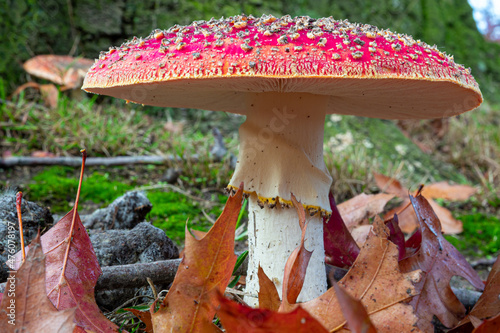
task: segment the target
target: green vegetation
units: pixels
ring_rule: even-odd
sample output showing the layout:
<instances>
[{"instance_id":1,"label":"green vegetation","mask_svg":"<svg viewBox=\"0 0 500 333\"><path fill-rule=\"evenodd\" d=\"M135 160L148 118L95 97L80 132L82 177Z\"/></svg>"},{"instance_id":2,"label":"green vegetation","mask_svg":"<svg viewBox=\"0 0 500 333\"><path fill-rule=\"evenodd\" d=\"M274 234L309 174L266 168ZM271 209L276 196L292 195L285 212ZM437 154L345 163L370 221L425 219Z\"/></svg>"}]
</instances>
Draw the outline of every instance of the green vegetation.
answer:
<instances>
[{"instance_id":1,"label":"green vegetation","mask_svg":"<svg viewBox=\"0 0 500 333\"><path fill-rule=\"evenodd\" d=\"M493 216L489 216L482 213L475 213L477 214L463 215L458 217L463 223L464 227L464 231L462 234L454 236L444 236L451 243L462 253L466 255L475 257L496 256L500 250L500 218Z\"/></svg>"},{"instance_id":2,"label":"green vegetation","mask_svg":"<svg viewBox=\"0 0 500 333\"><path fill-rule=\"evenodd\" d=\"M29 184L29 188L26 194L29 199L33 201L41 202L51 207L51 211L57 213L64 213L70 210L75 198L78 182L77 169L66 167L50 167L33 177L33 183ZM97 204L105 206L127 191L132 189L132 186L116 181L109 179L109 174L104 174L96 172L85 176L81 194L82 207L86 201L91 201Z\"/></svg>"},{"instance_id":3,"label":"green vegetation","mask_svg":"<svg viewBox=\"0 0 500 333\"><path fill-rule=\"evenodd\" d=\"M147 191L147 195L153 205L153 209L147 217L156 226L164 230L169 237L181 244L184 240L184 236L186 224L188 222L188 227L204 231L206 231L213 225L207 217L208 215L214 222L220 214L227 199L226 195L218 194L212 194L210 200L198 201L179 193L173 192Z\"/></svg>"},{"instance_id":4,"label":"green vegetation","mask_svg":"<svg viewBox=\"0 0 500 333\"><path fill-rule=\"evenodd\" d=\"M164 189L161 189L162 183L155 184L155 189L146 190L146 194L153 205L152 211L148 214L147 219L166 232L169 237L181 244L184 240L184 232L187 221L190 228L206 231L211 227L212 223L220 214L227 199L225 195L218 193L210 193L206 198L196 197L202 193L195 190L193 194L185 194L172 191L164 191L169 189L168 184L164 184ZM30 200L40 202L51 207L51 212L63 214L70 210L73 203L78 182L77 169L65 167L49 167L32 178L33 182L29 184L26 194ZM95 171L85 177L81 195L81 209L85 210L86 205L92 202L101 207L109 205L113 200L127 192L135 189L131 182L127 183L113 179L119 178L106 173Z\"/></svg>"}]
</instances>

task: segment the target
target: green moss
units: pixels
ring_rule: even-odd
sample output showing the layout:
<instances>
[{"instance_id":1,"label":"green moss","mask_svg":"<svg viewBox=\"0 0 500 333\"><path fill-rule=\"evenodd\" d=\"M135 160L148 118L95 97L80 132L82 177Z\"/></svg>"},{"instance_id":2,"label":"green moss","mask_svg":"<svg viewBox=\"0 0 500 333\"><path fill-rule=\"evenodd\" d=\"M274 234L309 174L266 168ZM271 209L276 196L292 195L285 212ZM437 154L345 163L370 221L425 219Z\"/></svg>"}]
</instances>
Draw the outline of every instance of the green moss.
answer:
<instances>
[{"instance_id":1,"label":"green moss","mask_svg":"<svg viewBox=\"0 0 500 333\"><path fill-rule=\"evenodd\" d=\"M185 223L189 222L189 227L205 231L209 229L212 224L202 211L215 220L221 213L227 197L221 194L213 194L204 201L198 201L177 192L166 192L159 190L145 192L154 207L147 217L156 226L164 230L168 236L178 242L184 242ZM52 212L63 213L71 209L70 203L74 202L78 183L78 169L67 167L50 167L33 177L33 181L29 186L27 193L29 199L51 207ZM85 176L82 188L80 207L85 207L85 203L90 201L98 204L103 207L109 204L115 199L128 191L133 190L135 186L110 179L108 173L101 173L97 171ZM199 192L195 196L202 196Z\"/></svg>"},{"instance_id":2,"label":"green moss","mask_svg":"<svg viewBox=\"0 0 500 333\"><path fill-rule=\"evenodd\" d=\"M500 219L496 217L478 213L477 214L463 215L458 217L463 223L464 227L464 231L461 235L445 236L445 238L457 248L461 253L475 257L492 256L497 255L500 249Z\"/></svg>"},{"instance_id":3,"label":"green moss","mask_svg":"<svg viewBox=\"0 0 500 333\"><path fill-rule=\"evenodd\" d=\"M152 210L147 218L152 221L154 225L164 230L168 236L178 242L184 242L185 225L189 222L189 227L203 231L207 231L212 225L212 224L203 213L202 210L208 215L215 219L220 215L223 206L227 198L223 195L213 195L210 201L214 203L211 207L203 207L203 204L177 192L166 192L155 191L146 193L153 206Z\"/></svg>"},{"instance_id":4,"label":"green moss","mask_svg":"<svg viewBox=\"0 0 500 333\"><path fill-rule=\"evenodd\" d=\"M51 207L52 213L61 213L69 211L71 208L70 203L74 202L78 185L78 168L54 166L46 169L33 177L33 182L28 185L28 190L27 194L30 200L40 202ZM110 180L108 175L96 172L84 177L80 199L83 206L86 201L90 201L105 206L127 191L132 189L132 186L116 181Z\"/></svg>"}]
</instances>

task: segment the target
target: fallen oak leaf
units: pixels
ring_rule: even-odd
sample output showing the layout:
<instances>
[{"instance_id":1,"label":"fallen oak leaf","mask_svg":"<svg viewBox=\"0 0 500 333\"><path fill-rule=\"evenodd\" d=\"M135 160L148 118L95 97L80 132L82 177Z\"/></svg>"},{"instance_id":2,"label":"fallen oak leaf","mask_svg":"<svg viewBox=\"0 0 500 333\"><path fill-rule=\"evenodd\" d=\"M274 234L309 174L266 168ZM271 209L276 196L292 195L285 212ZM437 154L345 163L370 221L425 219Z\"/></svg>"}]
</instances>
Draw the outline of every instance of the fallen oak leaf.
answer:
<instances>
[{"instance_id":1,"label":"fallen oak leaf","mask_svg":"<svg viewBox=\"0 0 500 333\"><path fill-rule=\"evenodd\" d=\"M417 286L420 294L411 301L419 318L419 328L425 331L433 330L431 322L434 314L446 327L454 327L465 314L465 309L453 292L449 284L452 276L456 275L464 277L475 287L480 290L484 289L484 284L476 273L461 254L442 236L440 223L430 204L423 196L420 195L416 197L410 196L410 199L419 221L422 239L419 250L412 256L400 261L401 271L407 272L419 269L426 273Z\"/></svg>"},{"instance_id":2,"label":"fallen oak leaf","mask_svg":"<svg viewBox=\"0 0 500 333\"><path fill-rule=\"evenodd\" d=\"M237 333L241 332L252 333L308 333L312 332L317 333L327 333L328 331L312 316L298 305L293 311L286 313L275 312L267 309L255 309L235 302L225 298L220 294L218 294L218 300L221 307L217 310L217 314L226 332L231 333Z\"/></svg>"},{"instance_id":3,"label":"fallen oak leaf","mask_svg":"<svg viewBox=\"0 0 500 333\"><path fill-rule=\"evenodd\" d=\"M464 327L470 327L472 321L473 326L477 327L475 319L479 321L491 318L500 314L500 256L498 256L488 276L484 290L482 294L466 318L460 321L458 325L451 332L460 332L466 329Z\"/></svg>"},{"instance_id":4,"label":"fallen oak leaf","mask_svg":"<svg viewBox=\"0 0 500 333\"><path fill-rule=\"evenodd\" d=\"M366 219L371 218L380 213L383 212L385 205L395 196L392 194L387 194L383 193L366 195L364 192L338 205L338 209L343 219L348 230L350 230L361 223Z\"/></svg>"},{"instance_id":5,"label":"fallen oak leaf","mask_svg":"<svg viewBox=\"0 0 500 333\"><path fill-rule=\"evenodd\" d=\"M186 230L184 255L171 288L156 312L154 303L150 309L154 331L159 332L167 331L172 332L220 332L219 328L212 324L218 302L216 292L223 293L231 277L236 260L234 249L235 226L238 218L242 203L243 185L238 190L233 196L229 197L222 214L204 237L198 240Z\"/></svg>"},{"instance_id":6,"label":"fallen oak leaf","mask_svg":"<svg viewBox=\"0 0 500 333\"><path fill-rule=\"evenodd\" d=\"M259 265L258 273L259 285L258 299L259 301L259 308L274 311L278 311L280 306L281 302L278 292L274 284L265 273L261 266Z\"/></svg>"},{"instance_id":7,"label":"fallen oak leaf","mask_svg":"<svg viewBox=\"0 0 500 333\"><path fill-rule=\"evenodd\" d=\"M339 267L349 267L352 265L359 254L359 248L345 224L336 205L333 195L329 193L330 206L332 210L332 214L329 219L325 218L323 222L323 226L325 255L325 262L328 264Z\"/></svg>"},{"instance_id":8,"label":"fallen oak leaf","mask_svg":"<svg viewBox=\"0 0 500 333\"><path fill-rule=\"evenodd\" d=\"M103 315L96 303L94 294L97 281L102 272L87 232L81 221L77 210L83 177L86 154L82 149L83 160L76 200L73 209L69 212L47 232L41 238L41 243L46 259L46 270L45 274L47 295L56 308L60 310L76 307L75 320L78 325L89 331L97 333L118 332L118 327ZM15 263L18 268L21 261L20 253L17 253Z\"/></svg>"},{"instance_id":9,"label":"fallen oak leaf","mask_svg":"<svg viewBox=\"0 0 500 333\"><path fill-rule=\"evenodd\" d=\"M428 200L441 222L443 232L446 234L457 234L463 231L462 222L454 218L449 210L436 203L433 199L439 198L452 201L461 201L466 200L476 193L477 189L467 185L451 185L446 182L440 182L424 186L421 192ZM406 233L413 233L419 224L414 211L405 209L409 203L408 194L411 192L407 189L397 180L378 173L374 173L374 177L377 185L383 192L393 194L402 199L403 203L399 206L391 210L385 214L384 219L389 219L395 214L399 214L400 226L401 230Z\"/></svg>"},{"instance_id":10,"label":"fallen oak leaf","mask_svg":"<svg viewBox=\"0 0 500 333\"><path fill-rule=\"evenodd\" d=\"M334 289L343 314L346 319L348 326L350 331L356 333L377 333L377 331L370 320L365 308L361 302L357 300L352 297L341 287L337 283L333 283Z\"/></svg>"},{"instance_id":11,"label":"fallen oak leaf","mask_svg":"<svg viewBox=\"0 0 500 333\"><path fill-rule=\"evenodd\" d=\"M490 319L486 320L476 328L474 330L472 333L491 333L496 332L496 333L500 332L500 314L495 317Z\"/></svg>"},{"instance_id":12,"label":"fallen oak leaf","mask_svg":"<svg viewBox=\"0 0 500 333\"><path fill-rule=\"evenodd\" d=\"M469 199L473 195L477 193L478 189L467 185L450 185L447 181L443 181L427 185L423 188L421 193L425 198L430 199L434 199L438 198L450 201L464 201Z\"/></svg>"},{"instance_id":13,"label":"fallen oak leaf","mask_svg":"<svg viewBox=\"0 0 500 333\"><path fill-rule=\"evenodd\" d=\"M34 240L30 247L26 260L15 273L11 272L8 281L5 293L0 304L0 325L4 333L17 332L72 332L76 326L74 322L75 312L75 308L58 311L47 297L45 287L45 259L40 242L39 234Z\"/></svg>"},{"instance_id":14,"label":"fallen oak leaf","mask_svg":"<svg viewBox=\"0 0 500 333\"><path fill-rule=\"evenodd\" d=\"M413 312L413 308L409 305L404 303L418 294L413 283L419 281L421 274L420 270L401 274L398 264L398 250L395 244L388 240L389 231L381 220L376 220L371 231L356 260L351 268L338 283L353 297L360 300L365 307L371 321L379 332L420 332L415 326L418 319ZM341 313L340 305L334 289L330 288L327 292L315 299L300 305L322 323L328 331L343 329L347 321Z\"/></svg>"}]
</instances>

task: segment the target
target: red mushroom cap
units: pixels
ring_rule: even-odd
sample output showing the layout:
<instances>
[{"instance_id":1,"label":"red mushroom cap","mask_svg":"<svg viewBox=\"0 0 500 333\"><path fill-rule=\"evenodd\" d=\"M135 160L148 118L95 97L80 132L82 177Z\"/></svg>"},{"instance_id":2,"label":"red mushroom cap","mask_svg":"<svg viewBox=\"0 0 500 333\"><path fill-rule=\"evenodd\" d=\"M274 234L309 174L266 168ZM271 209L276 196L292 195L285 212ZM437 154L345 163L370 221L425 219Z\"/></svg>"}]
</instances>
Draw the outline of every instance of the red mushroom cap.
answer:
<instances>
[{"instance_id":1,"label":"red mushroom cap","mask_svg":"<svg viewBox=\"0 0 500 333\"><path fill-rule=\"evenodd\" d=\"M482 95L469 69L455 63L453 58L426 44L407 35L398 34L369 25L355 24L330 18L316 19L286 16L279 18L265 15L259 18L241 15L225 19L193 22L190 26L174 26L166 30L157 30L145 39L136 38L101 55L87 74L83 88L90 92L109 95L148 105L196 108L240 113L241 99L246 92L303 92L330 96L328 112L382 118L432 118L455 115L476 108L482 101Z\"/></svg>"}]
</instances>

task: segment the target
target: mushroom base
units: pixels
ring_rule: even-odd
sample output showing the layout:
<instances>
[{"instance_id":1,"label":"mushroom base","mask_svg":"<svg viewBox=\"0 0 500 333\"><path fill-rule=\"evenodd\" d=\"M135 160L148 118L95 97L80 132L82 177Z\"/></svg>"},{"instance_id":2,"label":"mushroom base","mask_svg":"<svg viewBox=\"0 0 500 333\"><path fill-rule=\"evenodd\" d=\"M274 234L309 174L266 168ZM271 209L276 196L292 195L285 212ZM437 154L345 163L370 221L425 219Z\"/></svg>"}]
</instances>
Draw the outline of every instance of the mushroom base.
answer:
<instances>
[{"instance_id":1,"label":"mushroom base","mask_svg":"<svg viewBox=\"0 0 500 333\"><path fill-rule=\"evenodd\" d=\"M249 197L249 215L248 236L249 248L254 250L249 251L248 271L246 281L246 292L250 294L244 298L245 302L251 306L258 306L257 294L259 289L258 272L259 263L267 276L274 282L281 299L285 264L292 251L300 245L301 233L297 212L294 207L289 208L278 206L274 208L265 207L261 208L257 201L258 197L254 194ZM313 216L306 216L308 224L305 240L305 248L313 252L308 266L304 284L298 299L299 303L313 299L327 291L327 285L324 260L323 225L323 219L317 214Z\"/></svg>"}]
</instances>

